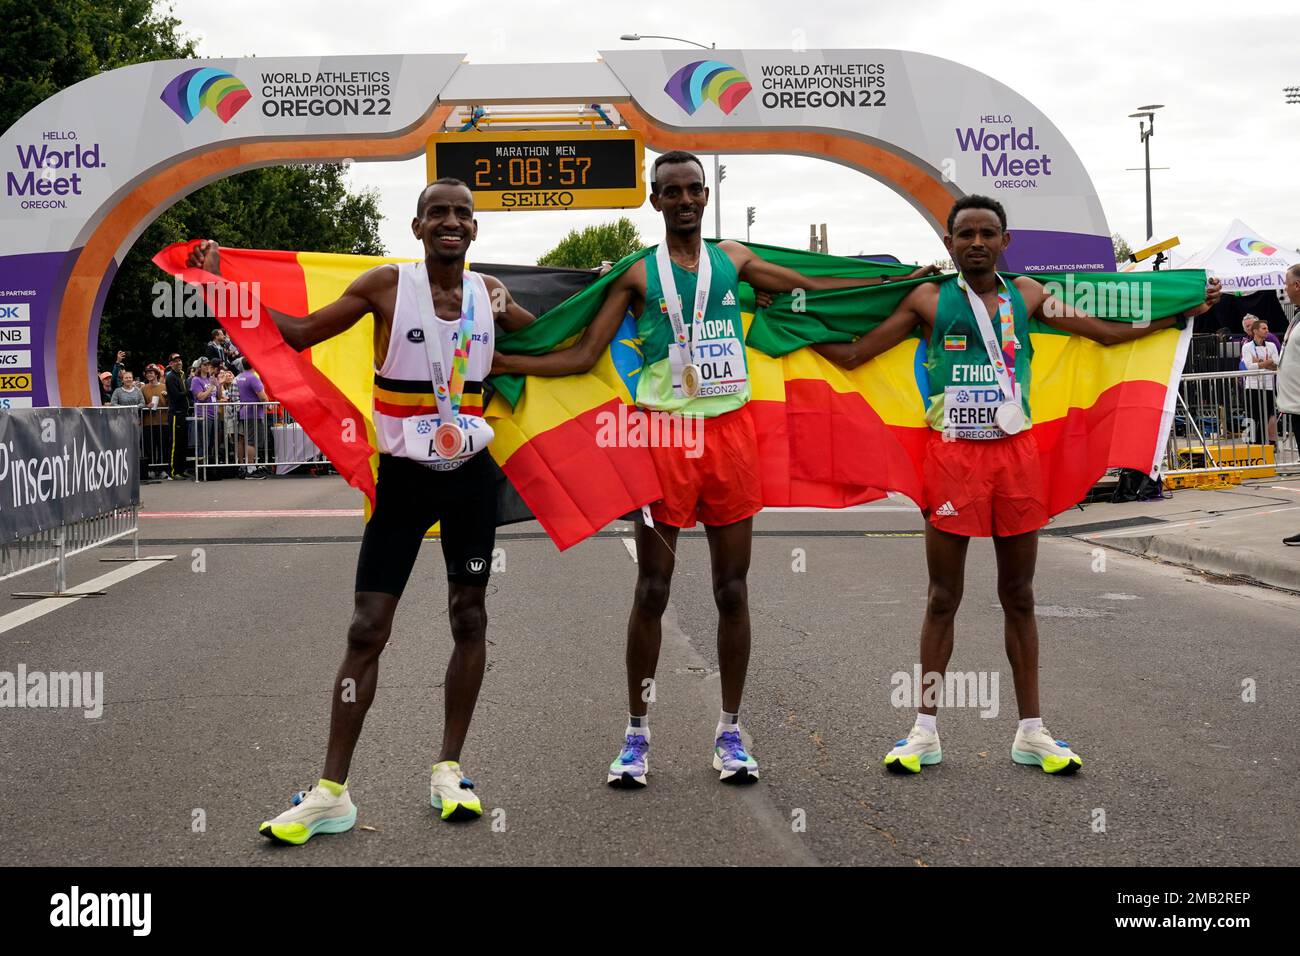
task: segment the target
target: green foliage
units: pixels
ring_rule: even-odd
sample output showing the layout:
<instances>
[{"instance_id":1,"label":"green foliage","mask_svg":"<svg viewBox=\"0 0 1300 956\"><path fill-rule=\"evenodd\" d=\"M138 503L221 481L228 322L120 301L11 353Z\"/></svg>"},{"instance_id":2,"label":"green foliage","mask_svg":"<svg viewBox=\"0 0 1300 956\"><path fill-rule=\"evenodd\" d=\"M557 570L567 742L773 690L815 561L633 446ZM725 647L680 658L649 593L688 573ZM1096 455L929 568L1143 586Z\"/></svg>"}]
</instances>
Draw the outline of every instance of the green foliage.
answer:
<instances>
[{"instance_id":1,"label":"green foliage","mask_svg":"<svg viewBox=\"0 0 1300 956\"><path fill-rule=\"evenodd\" d=\"M144 61L195 56L193 41L179 33L180 25L169 10L159 11L154 0L0 0L0 128L5 130L26 113L58 91L104 71Z\"/></svg>"},{"instance_id":2,"label":"green foliage","mask_svg":"<svg viewBox=\"0 0 1300 956\"><path fill-rule=\"evenodd\" d=\"M538 259L537 264L543 266L585 269L599 267L603 261L616 262L644 245L634 224L625 216L614 222L591 226L581 230L572 230L551 250Z\"/></svg>"},{"instance_id":3,"label":"green foliage","mask_svg":"<svg viewBox=\"0 0 1300 956\"><path fill-rule=\"evenodd\" d=\"M1112 242L1114 250L1114 254L1117 261L1121 265L1128 260L1133 251L1129 244L1118 232L1112 234Z\"/></svg>"},{"instance_id":4,"label":"green foliage","mask_svg":"<svg viewBox=\"0 0 1300 956\"><path fill-rule=\"evenodd\" d=\"M334 164L260 168L212 183L169 208L148 227L129 252L111 286L101 320L99 347L101 368L109 369L117 349L128 351L127 367L139 373L147 362L165 360L164 350L178 350L187 361L198 356L217 323L205 317L157 318L153 313L153 285L169 278L149 261L158 250L174 242L209 237L225 245L243 248L297 250L377 255L385 252L379 237L380 215L375 192L349 193L343 167Z\"/></svg>"},{"instance_id":5,"label":"green foliage","mask_svg":"<svg viewBox=\"0 0 1300 956\"><path fill-rule=\"evenodd\" d=\"M110 369L117 349L128 351L127 367L139 374L146 362L165 361L168 351L179 350L187 359L198 356L215 322L202 318L156 318L153 314L153 284L166 278L149 260L161 247L176 241L203 237L231 246L382 255L378 231L381 219L375 193L349 193L343 168L326 164L258 169L212 183L168 208L148 227L125 256L110 289L101 318L99 346L100 369ZM139 62L195 57L194 41L181 33L181 23L155 0L0 0L0 129L6 129L27 112L62 89L106 71Z\"/></svg>"}]
</instances>

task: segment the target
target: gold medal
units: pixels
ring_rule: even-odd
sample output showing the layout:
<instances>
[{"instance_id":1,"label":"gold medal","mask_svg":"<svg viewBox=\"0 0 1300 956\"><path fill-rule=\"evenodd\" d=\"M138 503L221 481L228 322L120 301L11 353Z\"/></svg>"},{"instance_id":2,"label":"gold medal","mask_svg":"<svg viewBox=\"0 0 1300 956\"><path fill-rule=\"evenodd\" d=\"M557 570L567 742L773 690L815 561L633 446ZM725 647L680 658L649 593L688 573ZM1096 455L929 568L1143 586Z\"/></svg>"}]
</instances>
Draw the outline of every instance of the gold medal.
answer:
<instances>
[{"instance_id":1,"label":"gold medal","mask_svg":"<svg viewBox=\"0 0 1300 956\"><path fill-rule=\"evenodd\" d=\"M694 397L699 394L701 383L701 377L699 365L693 364L687 364L682 369L681 382L682 380L682 391L688 397Z\"/></svg>"}]
</instances>

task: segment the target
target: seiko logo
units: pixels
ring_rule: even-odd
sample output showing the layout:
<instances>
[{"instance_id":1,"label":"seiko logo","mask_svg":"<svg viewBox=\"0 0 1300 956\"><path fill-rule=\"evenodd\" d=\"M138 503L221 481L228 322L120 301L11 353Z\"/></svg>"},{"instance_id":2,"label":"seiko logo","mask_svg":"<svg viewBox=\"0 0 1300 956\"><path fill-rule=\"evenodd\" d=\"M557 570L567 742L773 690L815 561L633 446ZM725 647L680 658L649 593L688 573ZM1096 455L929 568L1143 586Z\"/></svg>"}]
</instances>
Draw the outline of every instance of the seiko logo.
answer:
<instances>
[{"instance_id":1,"label":"seiko logo","mask_svg":"<svg viewBox=\"0 0 1300 956\"><path fill-rule=\"evenodd\" d=\"M424 337L422 329L417 328L408 331L407 336L408 340L414 343L421 343L424 341Z\"/></svg>"},{"instance_id":2,"label":"seiko logo","mask_svg":"<svg viewBox=\"0 0 1300 956\"><path fill-rule=\"evenodd\" d=\"M485 570L488 562L482 558L472 558L467 563L467 568L471 573L478 574Z\"/></svg>"}]
</instances>

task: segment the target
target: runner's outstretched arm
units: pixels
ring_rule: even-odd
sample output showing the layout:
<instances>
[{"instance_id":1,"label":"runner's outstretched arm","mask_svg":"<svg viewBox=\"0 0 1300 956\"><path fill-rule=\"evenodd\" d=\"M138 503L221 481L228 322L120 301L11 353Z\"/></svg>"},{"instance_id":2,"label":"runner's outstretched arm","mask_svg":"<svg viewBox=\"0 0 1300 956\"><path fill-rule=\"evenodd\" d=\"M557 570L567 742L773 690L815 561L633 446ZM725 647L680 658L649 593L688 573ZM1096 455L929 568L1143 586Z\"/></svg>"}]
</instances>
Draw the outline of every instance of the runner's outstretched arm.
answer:
<instances>
[{"instance_id":1,"label":"runner's outstretched arm","mask_svg":"<svg viewBox=\"0 0 1300 956\"><path fill-rule=\"evenodd\" d=\"M374 304L383 288L391 286L393 265L383 265L369 270L356 278L338 300L305 316L292 316L263 305L288 344L298 352L341 333L351 327L365 315L375 310ZM198 243L190 253L186 263L189 268L200 268L220 276L219 246L215 241L207 240Z\"/></svg>"},{"instance_id":2,"label":"runner's outstretched arm","mask_svg":"<svg viewBox=\"0 0 1300 956\"><path fill-rule=\"evenodd\" d=\"M516 331L532 323L536 317L514 300L505 284L493 276L483 276L492 303L494 320L500 325L502 331L507 332Z\"/></svg>"},{"instance_id":3,"label":"runner's outstretched arm","mask_svg":"<svg viewBox=\"0 0 1300 956\"><path fill-rule=\"evenodd\" d=\"M850 277L806 276L792 269L769 262L754 253L743 244L730 240L719 243L719 248L728 254L737 265L738 277L758 290L773 292L791 292L797 289L813 291L869 286L884 283L885 277L856 278ZM909 279L917 278L939 273L935 266L924 266L915 270L904 278Z\"/></svg>"},{"instance_id":4,"label":"runner's outstretched arm","mask_svg":"<svg viewBox=\"0 0 1300 956\"><path fill-rule=\"evenodd\" d=\"M1021 277L1015 280L1017 287L1030 303L1037 298L1037 304L1031 308L1032 314L1041 321L1061 331L1082 336L1103 345L1112 345L1137 340L1153 332L1172 327L1181 318L1190 318L1208 311L1220 299L1221 289L1218 279L1213 279L1207 284L1206 299L1200 306L1187 310L1180 315L1163 317L1141 325L1101 320L1071 306L1048 292L1037 280Z\"/></svg>"},{"instance_id":5,"label":"runner's outstretched arm","mask_svg":"<svg viewBox=\"0 0 1300 956\"><path fill-rule=\"evenodd\" d=\"M825 343L815 344L810 347L824 357L847 369L852 370L903 342L919 324L924 326L925 320L921 305L924 296L934 294L932 284L925 284L914 289L905 297L893 313L869 333L850 343Z\"/></svg>"},{"instance_id":6,"label":"runner's outstretched arm","mask_svg":"<svg viewBox=\"0 0 1300 956\"><path fill-rule=\"evenodd\" d=\"M491 374L517 374L547 376L561 376L582 373L590 370L609 345L633 299L635 288L631 278L635 265L616 279L607 291L605 299L592 322L587 326L578 342L572 346L543 355L531 356L494 352Z\"/></svg>"}]
</instances>

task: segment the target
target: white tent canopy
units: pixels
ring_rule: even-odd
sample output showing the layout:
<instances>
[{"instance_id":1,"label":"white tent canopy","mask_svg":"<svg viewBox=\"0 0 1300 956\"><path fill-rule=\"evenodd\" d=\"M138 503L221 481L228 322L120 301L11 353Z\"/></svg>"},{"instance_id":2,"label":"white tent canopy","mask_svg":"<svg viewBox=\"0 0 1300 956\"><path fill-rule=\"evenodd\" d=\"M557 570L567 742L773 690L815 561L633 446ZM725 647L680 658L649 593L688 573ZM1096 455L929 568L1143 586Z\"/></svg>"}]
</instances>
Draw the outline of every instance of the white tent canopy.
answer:
<instances>
[{"instance_id":1,"label":"white tent canopy","mask_svg":"<svg viewBox=\"0 0 1300 956\"><path fill-rule=\"evenodd\" d=\"M1219 278L1224 292L1245 293L1270 290L1279 291L1285 287L1285 273L1290 266L1300 262L1300 253L1273 242L1262 239L1258 233L1239 220L1234 220L1215 243L1179 263L1178 268L1205 269L1210 276Z\"/></svg>"}]
</instances>

